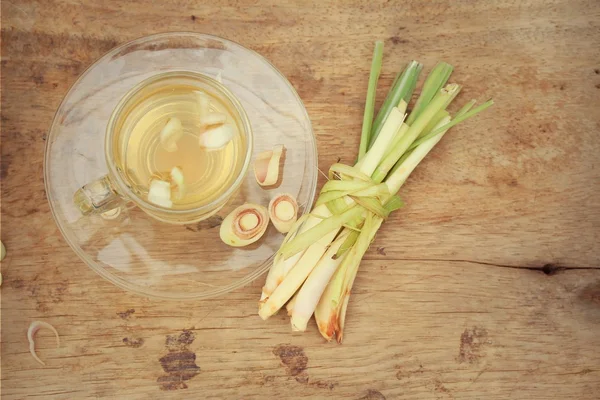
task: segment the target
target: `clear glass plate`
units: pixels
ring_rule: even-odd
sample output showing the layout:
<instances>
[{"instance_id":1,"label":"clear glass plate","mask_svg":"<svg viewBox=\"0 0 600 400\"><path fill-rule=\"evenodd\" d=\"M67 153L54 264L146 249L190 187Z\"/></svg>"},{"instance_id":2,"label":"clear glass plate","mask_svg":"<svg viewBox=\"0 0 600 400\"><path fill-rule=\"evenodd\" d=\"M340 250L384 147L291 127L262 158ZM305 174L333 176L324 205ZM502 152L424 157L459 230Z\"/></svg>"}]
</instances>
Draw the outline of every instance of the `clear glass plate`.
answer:
<instances>
[{"instance_id":1,"label":"clear glass plate","mask_svg":"<svg viewBox=\"0 0 600 400\"><path fill-rule=\"evenodd\" d=\"M315 140L308 115L295 90L280 72L260 55L237 44L215 36L191 33L167 33L142 38L113 49L90 67L74 84L58 109L48 136L45 154L45 186L53 215L67 242L88 266L105 278L124 289L147 296L168 299L199 299L217 296L249 283L265 272L284 237L271 226L258 242L245 248L231 248L220 241L219 223L235 206L247 202L267 205L275 193L286 192L297 197L301 214L311 207L315 194L317 178L317 154ZM249 118L254 135L254 155L282 143L286 149L281 183L277 188L265 190L256 183L252 170L248 171L240 190L220 212L204 221L189 225L172 225L157 221L132 205L123 209L115 219L106 219L98 215L82 216L73 202L73 195L80 187L105 175L108 171L104 153L104 138L110 115L119 101L130 89L149 77L162 72L184 70L202 73L221 81L240 101Z\"/></svg>"}]
</instances>

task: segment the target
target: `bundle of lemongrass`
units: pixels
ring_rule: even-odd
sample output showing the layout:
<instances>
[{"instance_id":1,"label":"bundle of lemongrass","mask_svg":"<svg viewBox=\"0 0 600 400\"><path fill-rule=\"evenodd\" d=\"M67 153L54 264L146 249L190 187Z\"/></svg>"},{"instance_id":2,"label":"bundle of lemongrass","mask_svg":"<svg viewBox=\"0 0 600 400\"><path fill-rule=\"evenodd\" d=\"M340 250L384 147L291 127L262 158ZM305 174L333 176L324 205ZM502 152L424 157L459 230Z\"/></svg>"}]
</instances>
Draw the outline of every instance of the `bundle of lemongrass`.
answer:
<instances>
[{"instance_id":1,"label":"bundle of lemongrass","mask_svg":"<svg viewBox=\"0 0 600 400\"><path fill-rule=\"evenodd\" d=\"M421 93L410 112L406 112L422 68L420 63L412 60L397 77L377 115L373 120L376 87L382 63L383 43L376 42L369 80L358 159L353 167L337 163L330 167L329 181L324 185L312 211L300 218L289 232L276 255L262 291L258 315L266 320L286 304L293 330L305 331L309 318L314 314L320 333L329 341L334 335L341 343L349 297L361 260L382 223L392 211L402 207L402 202L396 194L414 169L451 127L484 110L493 104L491 100L473 109L475 101L470 101L453 116L446 109L462 88L457 84L446 84L453 69L451 65L441 62L436 65L424 82Z\"/></svg>"}]
</instances>

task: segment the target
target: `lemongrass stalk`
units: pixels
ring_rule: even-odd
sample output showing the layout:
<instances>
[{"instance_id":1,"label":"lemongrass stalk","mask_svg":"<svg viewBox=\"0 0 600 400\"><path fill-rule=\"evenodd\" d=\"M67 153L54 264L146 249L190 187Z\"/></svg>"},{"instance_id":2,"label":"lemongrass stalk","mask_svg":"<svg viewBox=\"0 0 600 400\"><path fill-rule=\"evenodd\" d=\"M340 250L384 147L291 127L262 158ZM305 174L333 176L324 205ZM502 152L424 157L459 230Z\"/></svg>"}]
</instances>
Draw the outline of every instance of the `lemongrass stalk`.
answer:
<instances>
[{"instance_id":1,"label":"lemongrass stalk","mask_svg":"<svg viewBox=\"0 0 600 400\"><path fill-rule=\"evenodd\" d=\"M296 292L292 297L286 304L286 310L289 317L291 317L294 306L297 298L298 292Z\"/></svg>"},{"instance_id":2,"label":"lemongrass stalk","mask_svg":"<svg viewBox=\"0 0 600 400\"><path fill-rule=\"evenodd\" d=\"M304 251L299 252L293 256L286 259L281 254L279 250L275 255L273 263L270 269L261 293L260 303L263 303L283 280L303 255ZM282 244L282 246L297 236L297 234L302 233L315 226L322 220L327 218L331 215L325 206L320 206L314 208L311 212L300 217L286 236Z\"/></svg>"},{"instance_id":3,"label":"lemongrass stalk","mask_svg":"<svg viewBox=\"0 0 600 400\"><path fill-rule=\"evenodd\" d=\"M367 152L373 120L377 85L381 69L383 54L383 42L377 41L375 46L370 73L364 112L361 139L359 149L359 154L358 159L360 160Z\"/></svg>"},{"instance_id":4,"label":"lemongrass stalk","mask_svg":"<svg viewBox=\"0 0 600 400\"><path fill-rule=\"evenodd\" d=\"M394 138L392 142L386 151L384 156L383 158L387 157L393 150L398 144L402 138L406 133L408 131L409 127L406 123L403 123Z\"/></svg>"},{"instance_id":5,"label":"lemongrass stalk","mask_svg":"<svg viewBox=\"0 0 600 400\"><path fill-rule=\"evenodd\" d=\"M340 324L340 318L341 307L344 300L344 296L348 296L352 287L359 265L364 255L380 226L383 221L381 218L372 216L370 213L366 218L361 232L355 244L350 250L344 258L345 262L338 269L324 291L314 313L316 322L320 332L325 339L331 340L334 334L340 334L343 328Z\"/></svg>"},{"instance_id":6,"label":"lemongrass stalk","mask_svg":"<svg viewBox=\"0 0 600 400\"><path fill-rule=\"evenodd\" d=\"M452 72L453 68L451 65L444 62L439 62L432 70L427 77L424 83L419 97L411 113L407 119L406 122L409 126L412 125L438 93L448 80Z\"/></svg>"},{"instance_id":7,"label":"lemongrass stalk","mask_svg":"<svg viewBox=\"0 0 600 400\"><path fill-rule=\"evenodd\" d=\"M370 138L369 149L373 146L381 131L386 120L394 107L399 104L400 100L402 99L408 104L415 88L418 78L423 66L416 61L411 61L406 67L395 83L389 91L373 123L372 133Z\"/></svg>"},{"instance_id":8,"label":"lemongrass stalk","mask_svg":"<svg viewBox=\"0 0 600 400\"><path fill-rule=\"evenodd\" d=\"M259 315L263 320L267 319L278 311L294 294L298 290L325 252L339 231L334 229L319 240L308 247L296 265L291 270L286 277L278 286L268 299L259 306Z\"/></svg>"},{"instance_id":9,"label":"lemongrass stalk","mask_svg":"<svg viewBox=\"0 0 600 400\"><path fill-rule=\"evenodd\" d=\"M488 100L487 102L471 110L460 115L458 115L444 126L439 127L415 141L411 146L411 148L418 146L423 143L423 142L444 131L471 117L488 108L494 104L493 100Z\"/></svg>"},{"instance_id":10,"label":"lemongrass stalk","mask_svg":"<svg viewBox=\"0 0 600 400\"><path fill-rule=\"evenodd\" d=\"M444 109L436 113L419 135L417 139L426 135L432 131L443 118L448 117L450 116L449 112Z\"/></svg>"},{"instance_id":11,"label":"lemongrass stalk","mask_svg":"<svg viewBox=\"0 0 600 400\"><path fill-rule=\"evenodd\" d=\"M336 341L340 344L343 342L344 330L347 310L349 302L350 296L346 294L343 298L339 313L338 320L338 327L336 333Z\"/></svg>"},{"instance_id":12,"label":"lemongrass stalk","mask_svg":"<svg viewBox=\"0 0 600 400\"><path fill-rule=\"evenodd\" d=\"M408 107L408 106L407 102L403 99L401 99L398 104L397 107L399 111L403 114L405 114Z\"/></svg>"},{"instance_id":13,"label":"lemongrass stalk","mask_svg":"<svg viewBox=\"0 0 600 400\"><path fill-rule=\"evenodd\" d=\"M381 130L381 133L378 137L365 156L360 166L360 171L366 175L370 176L377 167L390 144L392 140L400 128L404 120L405 116L397 107L393 107Z\"/></svg>"},{"instance_id":14,"label":"lemongrass stalk","mask_svg":"<svg viewBox=\"0 0 600 400\"><path fill-rule=\"evenodd\" d=\"M434 98L420 115L409 128L395 148L383 159L375 171L372 175L372 180L378 183L383 181L390 170L396 163L430 121L444 106L448 98L453 97L460 90L460 86L456 84L448 84L445 88L441 89L439 95Z\"/></svg>"},{"instance_id":15,"label":"lemongrass stalk","mask_svg":"<svg viewBox=\"0 0 600 400\"><path fill-rule=\"evenodd\" d=\"M350 231L344 231L331 245L302 285L295 296L295 301L292 309L291 320L292 330L297 331L305 331L308 321L312 315L317 304L323 292L331 277L339 266L345 259L345 257L335 259L335 255L348 236Z\"/></svg>"},{"instance_id":16,"label":"lemongrass stalk","mask_svg":"<svg viewBox=\"0 0 600 400\"><path fill-rule=\"evenodd\" d=\"M456 114L454 118L460 117L472 109L476 102L476 99L472 99L472 100L466 103Z\"/></svg>"},{"instance_id":17,"label":"lemongrass stalk","mask_svg":"<svg viewBox=\"0 0 600 400\"><path fill-rule=\"evenodd\" d=\"M429 152L441 139L447 130L427 140L413 150L413 152L400 164L392 170L385 182L388 186L390 193L397 193L408 177L416 167ZM437 124L435 129L445 125L450 121L450 117L448 116L444 118Z\"/></svg>"},{"instance_id":18,"label":"lemongrass stalk","mask_svg":"<svg viewBox=\"0 0 600 400\"><path fill-rule=\"evenodd\" d=\"M295 265L302 255L302 251L292 257L285 259L278 251L275 255L272 265L270 269L263 287L260 301L264 302L270 295L285 277L291 268ZM317 207L310 213L304 215L298 219L286 236L282 244L283 245L297 236L297 234L304 232L318 224L322 220L316 217L327 212L325 207Z\"/></svg>"},{"instance_id":19,"label":"lemongrass stalk","mask_svg":"<svg viewBox=\"0 0 600 400\"><path fill-rule=\"evenodd\" d=\"M342 225L353 219L363 213L364 209L361 207L354 206L341 214L332 216L326 219L321 221L315 226L304 232L300 233L291 241L281 247L280 252L284 258L288 258L309 247L316 239L321 238L331 232L337 233Z\"/></svg>"},{"instance_id":20,"label":"lemongrass stalk","mask_svg":"<svg viewBox=\"0 0 600 400\"><path fill-rule=\"evenodd\" d=\"M344 286L342 294L342 298L339 302L340 306L338 309L336 338L338 343L342 343L345 323L345 316L349 299L360 264L361 260L375 236L383 221L381 218L373 217L372 221L369 221L368 231L364 234L364 241L357 242L358 249L356 255L359 261L350 265L350 267L345 275Z\"/></svg>"}]
</instances>

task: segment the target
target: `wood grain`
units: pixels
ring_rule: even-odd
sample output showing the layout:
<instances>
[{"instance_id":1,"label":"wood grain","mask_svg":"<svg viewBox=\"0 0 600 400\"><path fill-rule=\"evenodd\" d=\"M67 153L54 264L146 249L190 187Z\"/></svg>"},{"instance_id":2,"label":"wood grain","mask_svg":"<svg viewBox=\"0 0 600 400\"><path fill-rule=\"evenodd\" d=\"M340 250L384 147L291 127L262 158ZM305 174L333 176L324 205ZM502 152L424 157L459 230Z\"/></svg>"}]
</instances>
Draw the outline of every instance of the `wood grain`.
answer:
<instances>
[{"instance_id":1,"label":"wood grain","mask_svg":"<svg viewBox=\"0 0 600 400\"><path fill-rule=\"evenodd\" d=\"M1 235L9 253L2 263L2 398L125 398L129 399L198 398L491 399L520 398L551 399L597 399L600 395L600 172L598 166L600 115L597 111L600 100L600 4L596 1L500 1L308 2L235 1L203 3L180 0L169 2L2 1ZM98 277L73 255L53 222L44 192L42 168L45 134L65 92L87 66L115 45L156 31L203 31L232 39L266 56L287 76L304 100L317 136L322 170L338 159L349 162L356 156L373 41L385 39L385 61L380 85L385 88L402 65L414 57L430 68L440 58L456 66L455 80L465 85L460 99L495 97L496 106L489 112L452 130L416 172L401 193L408 206L385 224L362 265L350 306L347 333L343 347L322 342L313 323L305 335L292 334L283 314L262 323L255 313L260 281L218 300L193 303L158 302L128 294ZM51 322L60 331L63 345L55 350L49 332L39 332L39 354L48 364L42 368L28 354L26 329L35 318Z\"/></svg>"}]
</instances>

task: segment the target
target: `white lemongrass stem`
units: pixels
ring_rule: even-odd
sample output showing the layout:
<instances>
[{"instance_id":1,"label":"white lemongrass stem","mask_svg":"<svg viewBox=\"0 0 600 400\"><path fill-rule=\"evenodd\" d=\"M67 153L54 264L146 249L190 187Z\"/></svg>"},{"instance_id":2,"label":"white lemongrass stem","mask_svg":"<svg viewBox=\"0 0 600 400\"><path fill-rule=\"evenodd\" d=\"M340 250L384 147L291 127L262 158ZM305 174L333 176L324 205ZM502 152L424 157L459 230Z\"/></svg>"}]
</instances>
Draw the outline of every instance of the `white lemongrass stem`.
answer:
<instances>
[{"instance_id":1,"label":"white lemongrass stem","mask_svg":"<svg viewBox=\"0 0 600 400\"><path fill-rule=\"evenodd\" d=\"M346 239L350 231L347 230L335 240L310 274L295 296L295 303L292 310L291 319L292 330L297 331L305 331L308 321L312 315L321 296L332 276L345 257L334 258L337 252Z\"/></svg>"},{"instance_id":2,"label":"white lemongrass stem","mask_svg":"<svg viewBox=\"0 0 600 400\"><path fill-rule=\"evenodd\" d=\"M342 292L342 299L338 302L339 306L337 312L337 321L336 338L339 343L341 343L343 338L343 332L345 320L345 314L347 307L349 297L362 259L370 244L373 240L383 221L381 217L373 216L372 223L368 224L369 226L368 230L361 239L360 235L356 245L352 248L356 248L357 252L355 256L358 262L352 263L346 272L344 279L344 286ZM365 241L359 242L362 239Z\"/></svg>"},{"instance_id":3,"label":"white lemongrass stem","mask_svg":"<svg viewBox=\"0 0 600 400\"><path fill-rule=\"evenodd\" d=\"M394 107L385 121L380 133L376 139L373 145L366 154L360 163L360 171L369 176L374 172L404 120L405 114L396 107Z\"/></svg>"},{"instance_id":4,"label":"white lemongrass stem","mask_svg":"<svg viewBox=\"0 0 600 400\"><path fill-rule=\"evenodd\" d=\"M287 302L303 283L327 249L339 230L337 229L328 233L319 240L308 247L297 263L291 270L285 278L277 287L274 291L259 308L259 316L265 320L274 314Z\"/></svg>"},{"instance_id":5,"label":"white lemongrass stem","mask_svg":"<svg viewBox=\"0 0 600 400\"><path fill-rule=\"evenodd\" d=\"M260 301L263 302L267 299L284 279L292 268L296 265L304 253L306 251L302 251L286 259L283 257L276 256L263 287ZM306 217L302 217L296 222L301 225L284 243L291 240L296 236L315 226L324 219L332 215L325 204L317 207Z\"/></svg>"},{"instance_id":6,"label":"white lemongrass stem","mask_svg":"<svg viewBox=\"0 0 600 400\"><path fill-rule=\"evenodd\" d=\"M447 131L447 130L427 140L415 148L409 156L396 168L392 170L385 182L389 188L390 194L394 194L398 192L401 187L416 167L436 144L438 143ZM450 116L444 118L435 126L434 130L446 124L450 121Z\"/></svg>"},{"instance_id":7,"label":"white lemongrass stem","mask_svg":"<svg viewBox=\"0 0 600 400\"><path fill-rule=\"evenodd\" d=\"M325 339L330 340L342 330L340 312L344 301L344 297L349 294L361 261L383 220L381 218L368 214L360 234L356 242L348 252L344 261L340 266L333 277L328 284L318 303L314 313L318 328L320 332Z\"/></svg>"},{"instance_id":8,"label":"white lemongrass stem","mask_svg":"<svg viewBox=\"0 0 600 400\"><path fill-rule=\"evenodd\" d=\"M292 298L286 303L286 309L288 316L290 316L291 317L294 306L297 298L298 292L296 292Z\"/></svg>"},{"instance_id":9,"label":"white lemongrass stem","mask_svg":"<svg viewBox=\"0 0 600 400\"><path fill-rule=\"evenodd\" d=\"M395 136L387 150L386 150L384 158L388 156L392 151L400 142L402 138L406 133L408 131L409 127L406 123L403 123Z\"/></svg>"}]
</instances>

